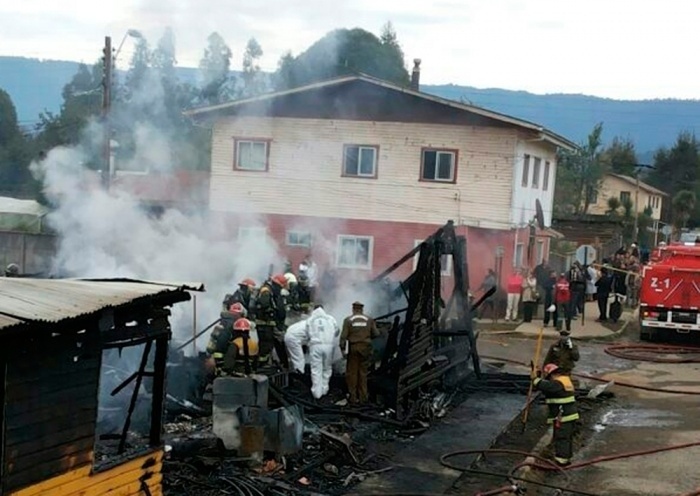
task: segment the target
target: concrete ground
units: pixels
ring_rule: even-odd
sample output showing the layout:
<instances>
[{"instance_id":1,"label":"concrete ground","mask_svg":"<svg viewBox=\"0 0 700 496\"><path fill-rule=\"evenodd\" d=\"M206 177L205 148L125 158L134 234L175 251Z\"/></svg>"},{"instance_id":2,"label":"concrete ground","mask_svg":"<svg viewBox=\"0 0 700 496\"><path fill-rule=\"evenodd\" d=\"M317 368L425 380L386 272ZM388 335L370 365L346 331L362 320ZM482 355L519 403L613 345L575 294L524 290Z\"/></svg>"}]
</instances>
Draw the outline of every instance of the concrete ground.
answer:
<instances>
[{"instance_id":1,"label":"concrete ground","mask_svg":"<svg viewBox=\"0 0 700 496\"><path fill-rule=\"evenodd\" d=\"M670 496L685 494L700 488L700 471L697 467L697 460L700 455L700 396L672 394L648 391L615 385L610 389L616 396L588 418L583 435L583 445L578 447L573 463L581 462L602 456L657 449L681 444L698 442L699 446L604 462L570 471L568 480L561 476L550 476L546 481L598 495L623 496L639 495ZM607 379L662 389L677 389L700 393L700 364L687 363L676 364L633 361L613 357L605 353L605 348L616 343L638 343L638 333L633 315L627 313L626 318L631 323L617 334L603 332L599 324L587 321L585 327L572 328L574 336L594 338L578 343L582 358L575 371L599 375ZM535 324L507 335L482 329L479 347L480 355L525 362L532 359L535 347L531 331ZM556 338L555 332L546 332L542 355ZM525 368L507 364L505 370L524 372ZM541 491L534 494L556 494ZM600 334L604 341L594 339ZM495 359L483 358L487 363Z\"/></svg>"}]
</instances>

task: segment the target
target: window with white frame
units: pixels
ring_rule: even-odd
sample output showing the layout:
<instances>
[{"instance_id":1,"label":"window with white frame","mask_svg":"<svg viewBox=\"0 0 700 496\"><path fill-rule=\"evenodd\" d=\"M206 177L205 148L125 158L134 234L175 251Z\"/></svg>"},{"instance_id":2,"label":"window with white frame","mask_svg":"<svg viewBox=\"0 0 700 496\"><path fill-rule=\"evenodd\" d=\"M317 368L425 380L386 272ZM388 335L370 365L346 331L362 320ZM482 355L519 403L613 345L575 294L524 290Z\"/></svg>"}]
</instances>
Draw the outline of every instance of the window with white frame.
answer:
<instances>
[{"instance_id":1,"label":"window with white frame","mask_svg":"<svg viewBox=\"0 0 700 496\"><path fill-rule=\"evenodd\" d=\"M537 262L539 264L541 264L544 260L544 240L537 240L536 250Z\"/></svg>"},{"instance_id":2,"label":"window with white frame","mask_svg":"<svg viewBox=\"0 0 700 496\"><path fill-rule=\"evenodd\" d=\"M269 140L234 139L235 149L234 169L248 171L268 171L269 145Z\"/></svg>"},{"instance_id":3,"label":"window with white frame","mask_svg":"<svg viewBox=\"0 0 700 496\"><path fill-rule=\"evenodd\" d=\"M534 188L538 188L539 186L540 176L541 162L541 158L537 157L534 157L533 169L532 186Z\"/></svg>"},{"instance_id":4,"label":"window with white frame","mask_svg":"<svg viewBox=\"0 0 700 496\"><path fill-rule=\"evenodd\" d=\"M238 232L238 241L242 242L253 241L265 241L267 237L267 229L264 227L259 227L239 227Z\"/></svg>"},{"instance_id":5,"label":"window with white frame","mask_svg":"<svg viewBox=\"0 0 700 496\"><path fill-rule=\"evenodd\" d=\"M367 145L345 145L344 150L343 175L351 177L360 177L373 178L377 177L377 165L378 147Z\"/></svg>"},{"instance_id":6,"label":"window with white frame","mask_svg":"<svg viewBox=\"0 0 700 496\"><path fill-rule=\"evenodd\" d=\"M515 247L515 249L513 261L513 266L516 267L522 267L523 262L524 250L524 244L522 243L517 243Z\"/></svg>"},{"instance_id":7,"label":"window with white frame","mask_svg":"<svg viewBox=\"0 0 700 496\"><path fill-rule=\"evenodd\" d=\"M528 186L529 176L530 154L526 154L524 155L523 166L522 179L521 184L524 188Z\"/></svg>"},{"instance_id":8,"label":"window with white frame","mask_svg":"<svg viewBox=\"0 0 700 496\"><path fill-rule=\"evenodd\" d=\"M448 182L455 182L455 176L457 157L456 151L451 150L429 149L424 149L422 153L421 174L420 178L425 181Z\"/></svg>"},{"instance_id":9,"label":"window with white frame","mask_svg":"<svg viewBox=\"0 0 700 496\"><path fill-rule=\"evenodd\" d=\"M545 161L544 172L542 180L542 187L543 191L547 191L549 186L550 167L550 163L549 161Z\"/></svg>"},{"instance_id":10,"label":"window with white frame","mask_svg":"<svg viewBox=\"0 0 700 496\"><path fill-rule=\"evenodd\" d=\"M286 233L286 246L311 247L311 232L300 231L288 230Z\"/></svg>"},{"instance_id":11,"label":"window with white frame","mask_svg":"<svg viewBox=\"0 0 700 496\"><path fill-rule=\"evenodd\" d=\"M363 269L372 269L373 236L338 235L337 248L337 266L340 268Z\"/></svg>"},{"instance_id":12,"label":"window with white frame","mask_svg":"<svg viewBox=\"0 0 700 496\"><path fill-rule=\"evenodd\" d=\"M631 192L627 191L621 191L619 197L620 201L623 205L631 202Z\"/></svg>"},{"instance_id":13,"label":"window with white frame","mask_svg":"<svg viewBox=\"0 0 700 496\"><path fill-rule=\"evenodd\" d=\"M441 256L441 276L452 276L452 262L453 260L451 256L445 254ZM417 267L420 253L420 250L413 256L413 271L415 271ZM425 240L414 240L414 244L413 248L415 248L421 244Z\"/></svg>"}]
</instances>

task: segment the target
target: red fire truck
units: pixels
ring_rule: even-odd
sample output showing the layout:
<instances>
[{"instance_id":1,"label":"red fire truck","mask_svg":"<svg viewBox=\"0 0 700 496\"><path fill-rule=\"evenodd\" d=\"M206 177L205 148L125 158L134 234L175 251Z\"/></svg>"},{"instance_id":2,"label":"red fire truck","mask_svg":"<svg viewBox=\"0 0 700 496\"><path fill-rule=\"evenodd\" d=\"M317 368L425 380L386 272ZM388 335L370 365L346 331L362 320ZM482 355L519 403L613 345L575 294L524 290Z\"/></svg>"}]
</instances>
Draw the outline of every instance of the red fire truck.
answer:
<instances>
[{"instance_id":1,"label":"red fire truck","mask_svg":"<svg viewBox=\"0 0 700 496\"><path fill-rule=\"evenodd\" d=\"M700 244L686 243L684 244L674 244L656 249L652 255L650 263L643 268L639 315L640 321L640 337L643 341L660 339L664 333L674 332L681 333L700 332Z\"/></svg>"}]
</instances>

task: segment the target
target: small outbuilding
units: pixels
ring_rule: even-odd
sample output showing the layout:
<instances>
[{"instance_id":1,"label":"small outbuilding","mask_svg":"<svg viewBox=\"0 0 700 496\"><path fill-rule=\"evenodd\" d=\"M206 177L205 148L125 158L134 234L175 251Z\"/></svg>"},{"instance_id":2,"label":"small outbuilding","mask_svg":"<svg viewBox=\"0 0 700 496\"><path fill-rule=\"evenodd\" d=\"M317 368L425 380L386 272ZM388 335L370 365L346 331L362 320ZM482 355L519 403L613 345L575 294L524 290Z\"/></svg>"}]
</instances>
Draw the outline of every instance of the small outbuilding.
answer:
<instances>
[{"instance_id":1,"label":"small outbuilding","mask_svg":"<svg viewBox=\"0 0 700 496\"><path fill-rule=\"evenodd\" d=\"M161 437L164 411L166 361L171 333L170 306L190 299L189 291L203 291L202 284L176 284L129 280L24 279L0 277L0 494L13 496L52 495L60 496L109 494L157 496L161 494L163 446ZM115 376L120 382L113 388Z\"/></svg>"}]
</instances>

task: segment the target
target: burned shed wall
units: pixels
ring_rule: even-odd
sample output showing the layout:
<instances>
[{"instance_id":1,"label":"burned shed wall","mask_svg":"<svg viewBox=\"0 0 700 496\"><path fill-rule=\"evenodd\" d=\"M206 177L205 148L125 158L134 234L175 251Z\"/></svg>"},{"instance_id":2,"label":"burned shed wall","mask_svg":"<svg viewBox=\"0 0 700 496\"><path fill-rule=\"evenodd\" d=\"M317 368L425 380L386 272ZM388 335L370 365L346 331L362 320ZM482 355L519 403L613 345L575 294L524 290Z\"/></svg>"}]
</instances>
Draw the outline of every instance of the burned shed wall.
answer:
<instances>
[{"instance_id":1,"label":"burned shed wall","mask_svg":"<svg viewBox=\"0 0 700 496\"><path fill-rule=\"evenodd\" d=\"M49 335L29 331L9 342L6 368L4 453L2 485L4 492L26 486L68 471L80 465L92 462L100 364L98 333L68 331Z\"/></svg>"}]
</instances>

